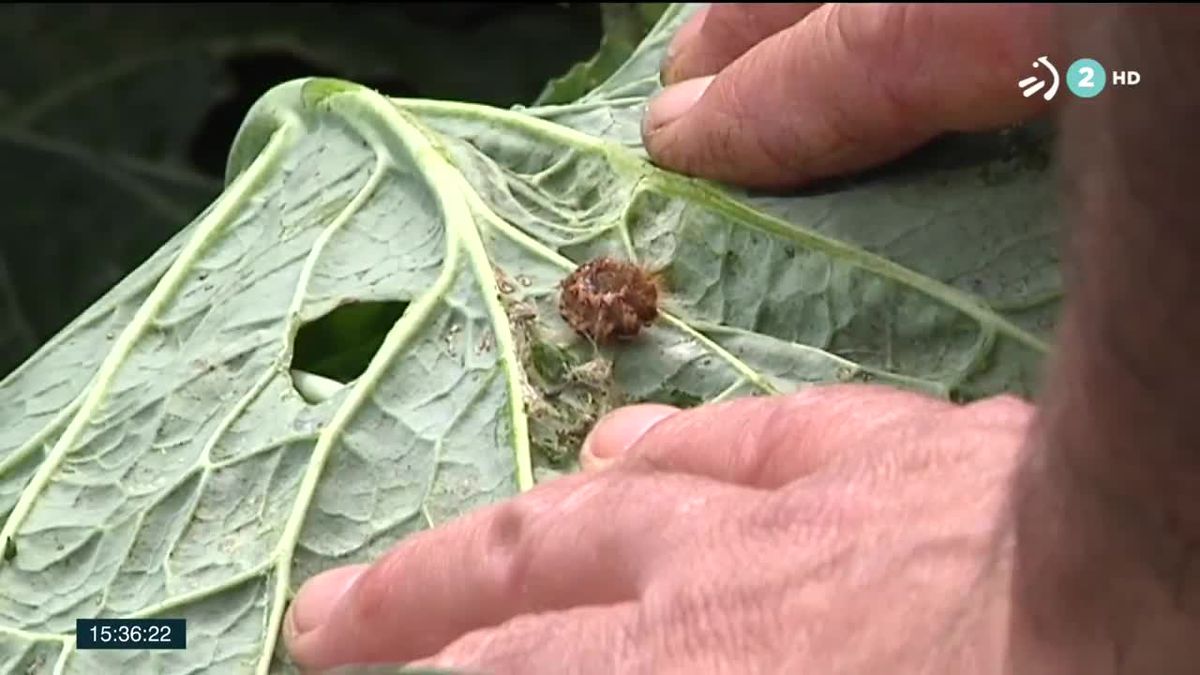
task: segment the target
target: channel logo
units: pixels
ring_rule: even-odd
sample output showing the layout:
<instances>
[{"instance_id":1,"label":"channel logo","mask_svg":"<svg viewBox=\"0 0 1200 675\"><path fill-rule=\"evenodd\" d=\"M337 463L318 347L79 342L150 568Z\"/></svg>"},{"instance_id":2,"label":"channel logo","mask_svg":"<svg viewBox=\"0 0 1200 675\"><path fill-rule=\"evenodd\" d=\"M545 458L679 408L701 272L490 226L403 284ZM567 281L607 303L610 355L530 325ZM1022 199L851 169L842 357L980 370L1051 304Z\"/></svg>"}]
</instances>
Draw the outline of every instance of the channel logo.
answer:
<instances>
[{"instance_id":1,"label":"channel logo","mask_svg":"<svg viewBox=\"0 0 1200 675\"><path fill-rule=\"evenodd\" d=\"M1098 95L1110 84L1115 87L1133 87L1141 81L1141 74L1135 70L1119 70L1107 71L1096 59L1082 58L1073 62L1066 71L1064 77L1068 89L1078 98L1092 98ZM1042 95L1045 101L1049 101L1057 94L1060 83L1059 73L1046 56L1041 56L1032 64L1034 68L1042 68L1045 75L1033 75L1020 80L1017 84L1024 98L1029 98L1045 89ZM1047 89L1047 79L1050 85Z\"/></svg>"},{"instance_id":2,"label":"channel logo","mask_svg":"<svg viewBox=\"0 0 1200 675\"><path fill-rule=\"evenodd\" d=\"M1058 72L1046 56L1041 56L1032 64L1035 69L1042 65L1049 72L1051 79L1050 87L1043 95L1044 100L1049 101L1054 97L1058 90L1060 81ZM1022 89L1022 97L1029 98L1046 87L1046 80L1038 75L1034 75L1023 79L1018 82L1018 87Z\"/></svg>"}]
</instances>

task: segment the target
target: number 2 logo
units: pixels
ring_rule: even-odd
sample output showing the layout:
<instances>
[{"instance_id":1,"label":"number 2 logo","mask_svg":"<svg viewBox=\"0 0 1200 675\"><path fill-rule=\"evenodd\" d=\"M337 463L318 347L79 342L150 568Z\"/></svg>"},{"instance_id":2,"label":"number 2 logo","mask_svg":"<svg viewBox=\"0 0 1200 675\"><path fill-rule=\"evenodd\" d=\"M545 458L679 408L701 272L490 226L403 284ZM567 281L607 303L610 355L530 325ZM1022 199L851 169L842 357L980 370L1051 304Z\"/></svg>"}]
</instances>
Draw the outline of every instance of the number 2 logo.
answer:
<instances>
[{"instance_id":1,"label":"number 2 logo","mask_svg":"<svg viewBox=\"0 0 1200 675\"><path fill-rule=\"evenodd\" d=\"M1096 96L1105 88L1107 74L1103 66L1093 59L1086 58L1077 60L1068 68L1066 78L1068 87L1072 93L1081 98L1090 98Z\"/></svg>"},{"instance_id":2,"label":"number 2 logo","mask_svg":"<svg viewBox=\"0 0 1200 675\"><path fill-rule=\"evenodd\" d=\"M1094 87L1094 80L1095 72L1093 68L1089 67L1083 67L1079 69L1082 74L1079 84L1079 87L1090 88Z\"/></svg>"}]
</instances>

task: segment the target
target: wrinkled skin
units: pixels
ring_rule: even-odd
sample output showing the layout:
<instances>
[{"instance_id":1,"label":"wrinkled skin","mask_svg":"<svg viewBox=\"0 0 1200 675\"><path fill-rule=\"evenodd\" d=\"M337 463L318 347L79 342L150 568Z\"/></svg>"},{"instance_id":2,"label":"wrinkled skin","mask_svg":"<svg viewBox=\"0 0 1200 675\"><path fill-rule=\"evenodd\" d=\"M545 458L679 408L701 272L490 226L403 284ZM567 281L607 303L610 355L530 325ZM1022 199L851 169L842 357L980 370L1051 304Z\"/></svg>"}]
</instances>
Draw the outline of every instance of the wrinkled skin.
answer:
<instances>
[{"instance_id":1,"label":"wrinkled skin","mask_svg":"<svg viewBox=\"0 0 1200 675\"><path fill-rule=\"evenodd\" d=\"M669 49L662 77L668 86L651 104L643 126L646 149L658 163L689 174L756 187L778 188L871 167L906 153L942 132L988 130L1028 119L1046 110L1044 98L1013 95L1016 82L1028 73L1037 55L1058 56L1052 36L1051 6L995 4L959 5L923 4L714 4L682 26Z\"/></svg>"},{"instance_id":2,"label":"wrinkled skin","mask_svg":"<svg viewBox=\"0 0 1200 675\"><path fill-rule=\"evenodd\" d=\"M942 131L991 128L1039 114L1041 103L1018 96L1014 85L1036 55L1082 54L1148 72L1135 98L1116 91L1063 109L1064 202L1073 229L1067 303L1057 351L1039 407L1006 396L964 406L870 385L818 387L787 397L741 400L683 411L657 405L618 409L595 428L584 447L584 471L405 540L375 563L329 571L306 582L288 613L284 636L293 658L310 671L351 663L408 662L494 673L1188 673L1200 662L1200 497L1200 433L1193 417L1200 390L1200 314L1186 310L1200 281L1200 237L1192 207L1200 148L1200 11L1190 7L875 5L712 6L679 30L663 72L668 88L650 105L643 135L655 162L687 173L756 186L785 186L868 167L902 154ZM1049 24L1056 13L1066 14L1061 44Z\"/></svg>"},{"instance_id":3,"label":"wrinkled skin","mask_svg":"<svg viewBox=\"0 0 1200 675\"><path fill-rule=\"evenodd\" d=\"M302 598L291 615L297 633L324 619L324 626L291 641L293 654L315 667L358 660L420 659L440 651L432 664L465 666L495 673L623 672L627 673L762 672L815 668L819 671L886 672L888 664L926 662L952 673L978 661L996 662L1002 643L956 644L947 636L1002 625L1006 617L1002 540L1005 486L1033 409L1014 398L1001 398L964 407L891 389L845 386L810 390L787 398L748 399L681 412L662 406L629 407L613 415L593 434L586 460L592 471L541 486L527 495L413 537L371 567L334 571L312 583L342 585L363 572L342 600ZM648 424L650 428L627 452L620 446ZM878 646L870 652L845 649L860 640ZM914 606L913 596L927 593L929 602ZM965 616L963 598L975 598Z\"/></svg>"}]
</instances>

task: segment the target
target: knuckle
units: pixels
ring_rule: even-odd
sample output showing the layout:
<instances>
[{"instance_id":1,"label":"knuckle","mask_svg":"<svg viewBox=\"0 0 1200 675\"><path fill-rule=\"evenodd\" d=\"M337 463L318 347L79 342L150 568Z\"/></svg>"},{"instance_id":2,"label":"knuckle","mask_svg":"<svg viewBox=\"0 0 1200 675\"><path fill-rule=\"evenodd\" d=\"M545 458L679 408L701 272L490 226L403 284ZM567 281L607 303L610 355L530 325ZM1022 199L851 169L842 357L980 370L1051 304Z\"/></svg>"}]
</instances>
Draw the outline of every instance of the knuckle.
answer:
<instances>
[{"instance_id":1,"label":"knuckle","mask_svg":"<svg viewBox=\"0 0 1200 675\"><path fill-rule=\"evenodd\" d=\"M819 445L819 438L813 437L820 432L821 425L817 424L818 416L812 414L818 390L811 389L781 398L763 418L762 428L759 432L764 446L785 452L801 438L815 446Z\"/></svg>"},{"instance_id":2,"label":"knuckle","mask_svg":"<svg viewBox=\"0 0 1200 675\"><path fill-rule=\"evenodd\" d=\"M878 73L873 79L880 96L880 110L890 130L923 130L925 120L929 117L926 107L922 105L917 83L924 79L920 76L921 66L909 44L914 42L910 37L910 24L914 23L913 17L918 15L910 5L903 4L889 7L890 12L894 14L893 26L888 28L888 36L880 41L885 47L886 55L878 55L867 67Z\"/></svg>"},{"instance_id":3,"label":"knuckle","mask_svg":"<svg viewBox=\"0 0 1200 675\"><path fill-rule=\"evenodd\" d=\"M478 586L496 594L496 602L521 606L541 582L538 576L555 564L554 558L561 555L561 549L555 545L555 529L561 523L575 523L577 527L584 527L598 517L606 517L623 504L630 509L637 505L622 497L638 479L627 472L614 471L594 475L579 483L568 493L544 494L540 500L532 493L497 505L491 516L483 520L476 535L474 555L479 564L470 567L480 576Z\"/></svg>"},{"instance_id":4,"label":"knuckle","mask_svg":"<svg viewBox=\"0 0 1200 675\"><path fill-rule=\"evenodd\" d=\"M862 428L880 428L906 421L921 415L951 408L951 404L946 401L920 393L883 385L867 384L833 384L812 387L787 397L788 401L786 413L792 420L808 420L810 425L819 420L832 429L852 425Z\"/></svg>"},{"instance_id":5,"label":"knuckle","mask_svg":"<svg viewBox=\"0 0 1200 675\"><path fill-rule=\"evenodd\" d=\"M913 83L921 82L918 50L913 47L920 42L918 36L928 32L925 19L930 12L906 3L889 5L867 6L834 5L829 13L825 32L830 48L842 62L858 87L847 87L845 94L834 97L829 119L830 134L838 147L869 142L884 129L890 132L910 129L924 119L913 96ZM864 124L863 114L871 117L873 124Z\"/></svg>"},{"instance_id":6,"label":"knuckle","mask_svg":"<svg viewBox=\"0 0 1200 675\"><path fill-rule=\"evenodd\" d=\"M778 452L787 451L792 428L797 424L786 415L785 408L777 399L761 398L750 401L751 409L742 409L739 415L732 415L728 423L740 426L739 440L730 446L722 459L728 465L725 474L730 476L736 484L759 485L772 464L771 459ZM759 412L765 407L765 412Z\"/></svg>"},{"instance_id":7,"label":"knuckle","mask_svg":"<svg viewBox=\"0 0 1200 675\"><path fill-rule=\"evenodd\" d=\"M404 578L411 545L401 545L365 571L346 595L350 612L350 622L357 626L381 625L393 605L388 600L395 597L395 584L397 579Z\"/></svg>"},{"instance_id":8,"label":"knuckle","mask_svg":"<svg viewBox=\"0 0 1200 675\"><path fill-rule=\"evenodd\" d=\"M809 153L805 152L805 139L797 137L798 133L793 123L774 114L778 109L768 92L776 91L779 85L777 61L779 53L795 53L789 45L785 44L776 50L753 50L743 55L732 68L731 76L718 77L719 110L723 112L719 127L731 134L738 153L727 152L727 157L738 157L739 161L753 161L787 174L801 174L808 167Z\"/></svg>"},{"instance_id":9,"label":"knuckle","mask_svg":"<svg viewBox=\"0 0 1200 675\"><path fill-rule=\"evenodd\" d=\"M719 166L738 156L747 134L752 134L755 127L753 113L747 106L747 102L756 99L756 92L746 92L739 78L718 75L704 96L710 99L705 102L704 110L707 117L704 127L707 141L701 149L699 160L709 166Z\"/></svg>"},{"instance_id":10,"label":"knuckle","mask_svg":"<svg viewBox=\"0 0 1200 675\"><path fill-rule=\"evenodd\" d=\"M688 121L681 121L654 132L647 138L647 146L660 164L687 174L711 177L728 169L731 157L737 157L742 141L742 120L722 106L728 96L717 93L719 87L715 84L710 89L716 104L702 104L705 113L699 116L700 121L691 122L691 115L685 116ZM679 127L687 125L686 132L681 132ZM705 97L711 96L707 91Z\"/></svg>"},{"instance_id":11,"label":"knuckle","mask_svg":"<svg viewBox=\"0 0 1200 675\"><path fill-rule=\"evenodd\" d=\"M870 494L842 476L830 476L822 479L822 485L782 491L763 504L757 515L758 522L768 531L782 532L791 534L802 533L805 540L817 542L826 541L831 534L854 529L858 525L866 521L875 505Z\"/></svg>"},{"instance_id":12,"label":"knuckle","mask_svg":"<svg viewBox=\"0 0 1200 675\"><path fill-rule=\"evenodd\" d=\"M482 562L477 568L484 577L484 587L494 589L501 599L519 598L528 585L530 569L536 546L535 527L530 524L534 517L527 506L519 499L501 504L491 519L486 523L480 538L480 550L477 559Z\"/></svg>"},{"instance_id":13,"label":"knuckle","mask_svg":"<svg viewBox=\"0 0 1200 675\"><path fill-rule=\"evenodd\" d=\"M701 35L717 50L721 51L723 55L736 55L737 51L755 42L758 37L752 13L745 5L718 3L711 6L705 18L704 24L701 29Z\"/></svg>"},{"instance_id":14,"label":"knuckle","mask_svg":"<svg viewBox=\"0 0 1200 675\"><path fill-rule=\"evenodd\" d=\"M862 123L863 107L861 97L861 85L847 87L843 78L843 89L829 92L823 121L826 131L826 152L835 155L873 140L869 136L872 129ZM821 26L828 58L837 63L843 74L874 79L869 63L870 57L865 55L860 34L861 27L844 5L832 5ZM877 114L881 111L877 107L869 109L872 114Z\"/></svg>"}]
</instances>

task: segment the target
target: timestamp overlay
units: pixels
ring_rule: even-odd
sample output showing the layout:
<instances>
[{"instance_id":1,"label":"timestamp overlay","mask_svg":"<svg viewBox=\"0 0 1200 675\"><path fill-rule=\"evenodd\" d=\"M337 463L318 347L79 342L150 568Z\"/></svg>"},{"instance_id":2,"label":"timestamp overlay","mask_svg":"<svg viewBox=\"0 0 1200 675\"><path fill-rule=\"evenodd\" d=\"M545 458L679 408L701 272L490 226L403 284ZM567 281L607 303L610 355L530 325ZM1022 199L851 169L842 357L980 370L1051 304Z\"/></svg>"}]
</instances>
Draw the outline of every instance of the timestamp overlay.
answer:
<instances>
[{"instance_id":1,"label":"timestamp overlay","mask_svg":"<svg viewBox=\"0 0 1200 675\"><path fill-rule=\"evenodd\" d=\"M181 650L186 648L187 641L186 620L179 618L152 618L134 619L101 618L97 619L76 619L76 649L82 650Z\"/></svg>"}]
</instances>

